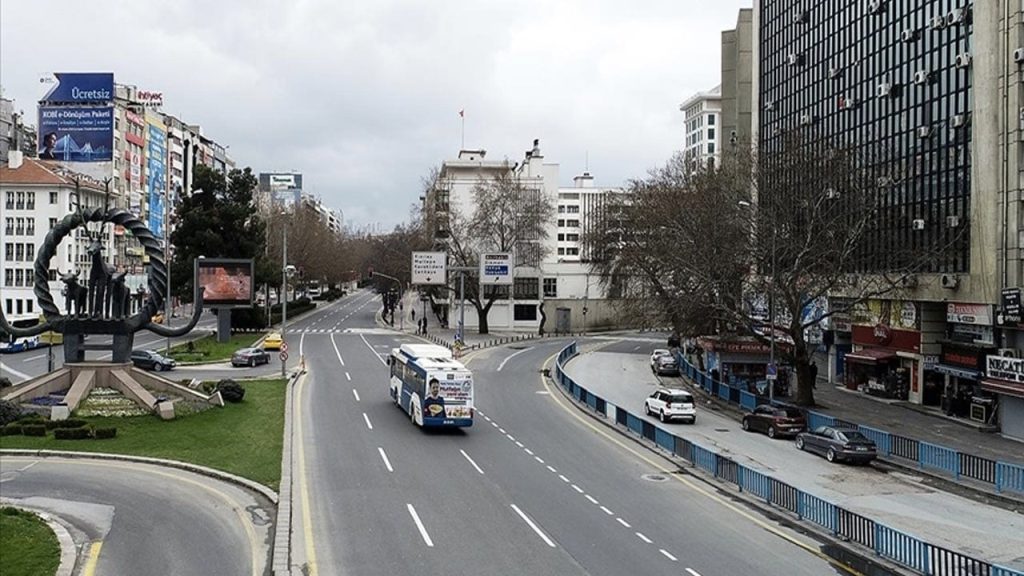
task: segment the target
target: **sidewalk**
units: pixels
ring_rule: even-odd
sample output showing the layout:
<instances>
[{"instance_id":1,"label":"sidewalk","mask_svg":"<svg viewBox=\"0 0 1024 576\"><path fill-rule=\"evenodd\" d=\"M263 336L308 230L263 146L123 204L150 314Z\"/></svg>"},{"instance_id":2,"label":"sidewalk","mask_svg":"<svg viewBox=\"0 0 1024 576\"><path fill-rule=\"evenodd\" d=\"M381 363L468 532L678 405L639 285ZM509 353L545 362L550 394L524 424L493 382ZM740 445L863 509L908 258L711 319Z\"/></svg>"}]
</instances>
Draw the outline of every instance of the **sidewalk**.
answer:
<instances>
[{"instance_id":1,"label":"sidewalk","mask_svg":"<svg viewBox=\"0 0 1024 576\"><path fill-rule=\"evenodd\" d=\"M819 405L813 410L844 420L950 448L966 453L994 460L1024 465L1024 443L1009 439L995 433L981 432L977 424L969 420L948 417L940 412L928 413L927 408L906 402L882 399L829 384L819 377L815 392L815 400ZM822 375L828 371L818 371Z\"/></svg>"},{"instance_id":2,"label":"sidewalk","mask_svg":"<svg viewBox=\"0 0 1024 576\"><path fill-rule=\"evenodd\" d=\"M825 459L797 450L791 441L773 440L763 435L743 432L738 421L726 415L701 405L695 425L661 424L654 418L643 417L655 425L729 457L742 464L852 511L939 546L1012 567L1024 567L1024 515L974 501L929 487L911 475L865 467L830 464ZM647 354L592 351L582 354L569 362L565 371L580 385L609 402L639 416L643 414L643 400L660 382L649 370Z\"/></svg>"},{"instance_id":3,"label":"sidewalk","mask_svg":"<svg viewBox=\"0 0 1024 576\"><path fill-rule=\"evenodd\" d=\"M411 292L404 297L404 326L399 312L395 312L394 327L382 319L383 308L378 297L377 310L375 318L380 326L406 334L421 337L443 346L450 348L454 345L456 338L456 329L452 327L445 328L441 326L436 316L430 313L428 308L428 323L426 336L417 334L418 321L422 318L422 306L414 292ZM467 329L464 339L465 350L479 349L513 341L537 338L537 333L498 331L492 331L488 334L479 334L473 329Z\"/></svg>"}]
</instances>

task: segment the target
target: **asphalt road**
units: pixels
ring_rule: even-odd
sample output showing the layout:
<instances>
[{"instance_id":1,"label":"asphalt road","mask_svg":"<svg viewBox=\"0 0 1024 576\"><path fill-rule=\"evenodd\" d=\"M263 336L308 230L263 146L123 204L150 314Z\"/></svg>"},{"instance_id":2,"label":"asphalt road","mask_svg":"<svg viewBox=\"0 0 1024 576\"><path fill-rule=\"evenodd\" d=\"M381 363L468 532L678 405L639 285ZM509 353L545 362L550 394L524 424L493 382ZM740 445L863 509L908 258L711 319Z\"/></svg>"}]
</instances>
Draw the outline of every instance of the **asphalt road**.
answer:
<instances>
[{"instance_id":1,"label":"asphalt road","mask_svg":"<svg viewBox=\"0 0 1024 576\"><path fill-rule=\"evenodd\" d=\"M372 320L377 300L357 308L358 294L350 307L308 318L300 342L310 373L298 384L295 416L301 427L296 449L293 561L313 574L558 574L619 575L623 574L708 576L741 574L817 576L842 572L819 556L817 543L720 499L693 479L674 472L675 466L587 420L542 382L537 370L566 342L554 341L483 351L468 361L475 374L477 418L471 429L446 432L421 432L388 398L388 371L381 357L401 341L412 338L377 329Z\"/></svg>"},{"instance_id":2,"label":"asphalt road","mask_svg":"<svg viewBox=\"0 0 1024 576\"><path fill-rule=\"evenodd\" d=\"M248 492L222 482L187 472L148 465L85 459L41 458L5 455L0 458L0 497L29 507L53 513L70 524L77 545L86 549L86 565L93 564L95 574L180 574L263 575L269 565L271 504L260 501Z\"/></svg>"}]
</instances>

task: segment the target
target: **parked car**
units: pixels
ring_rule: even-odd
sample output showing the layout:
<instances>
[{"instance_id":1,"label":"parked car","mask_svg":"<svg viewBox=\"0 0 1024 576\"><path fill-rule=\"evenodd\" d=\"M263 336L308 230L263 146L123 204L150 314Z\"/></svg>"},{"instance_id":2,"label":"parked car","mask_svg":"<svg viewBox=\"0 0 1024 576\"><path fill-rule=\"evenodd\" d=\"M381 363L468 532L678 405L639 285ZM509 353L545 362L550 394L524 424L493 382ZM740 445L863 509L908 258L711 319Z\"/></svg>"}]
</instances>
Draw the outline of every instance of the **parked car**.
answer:
<instances>
[{"instance_id":1,"label":"parked car","mask_svg":"<svg viewBox=\"0 0 1024 576\"><path fill-rule=\"evenodd\" d=\"M270 356L265 350L258 348L243 348L233 353L231 359L231 364L236 367L243 366L255 367L260 364L268 364L270 360Z\"/></svg>"},{"instance_id":2,"label":"parked car","mask_svg":"<svg viewBox=\"0 0 1024 576\"><path fill-rule=\"evenodd\" d=\"M666 349L655 349L652 353L650 359L650 366L653 372L657 372L657 367L658 359L665 357L671 358L672 356L670 351Z\"/></svg>"},{"instance_id":3,"label":"parked car","mask_svg":"<svg viewBox=\"0 0 1024 576\"><path fill-rule=\"evenodd\" d=\"M674 419L683 419L692 424L696 422L696 406L693 396L685 390L672 388L660 388L645 399L644 410L647 415L657 415L662 422L667 422Z\"/></svg>"},{"instance_id":4,"label":"parked car","mask_svg":"<svg viewBox=\"0 0 1024 576\"><path fill-rule=\"evenodd\" d=\"M173 369L176 364L175 360L168 358L153 350L133 350L131 354L130 358L134 366L148 370L161 371Z\"/></svg>"},{"instance_id":5,"label":"parked car","mask_svg":"<svg viewBox=\"0 0 1024 576\"><path fill-rule=\"evenodd\" d=\"M280 350L281 346L283 342L283 339L280 333L271 333L264 339L263 346L263 350Z\"/></svg>"},{"instance_id":6,"label":"parked car","mask_svg":"<svg viewBox=\"0 0 1024 576\"><path fill-rule=\"evenodd\" d=\"M821 426L812 431L799 433L796 438L796 447L801 450L805 450L824 456L829 462L846 461L865 464L877 458L876 444L856 429Z\"/></svg>"},{"instance_id":7,"label":"parked car","mask_svg":"<svg viewBox=\"0 0 1024 576\"><path fill-rule=\"evenodd\" d=\"M782 436L794 436L806 429L806 421L802 412L794 408L786 408L767 405L757 406L753 412L744 416L742 422L743 430L764 432L771 438Z\"/></svg>"},{"instance_id":8,"label":"parked car","mask_svg":"<svg viewBox=\"0 0 1024 576\"><path fill-rule=\"evenodd\" d=\"M679 368L675 358L671 356L661 356L656 359L655 363L654 370L657 375L679 376Z\"/></svg>"}]
</instances>

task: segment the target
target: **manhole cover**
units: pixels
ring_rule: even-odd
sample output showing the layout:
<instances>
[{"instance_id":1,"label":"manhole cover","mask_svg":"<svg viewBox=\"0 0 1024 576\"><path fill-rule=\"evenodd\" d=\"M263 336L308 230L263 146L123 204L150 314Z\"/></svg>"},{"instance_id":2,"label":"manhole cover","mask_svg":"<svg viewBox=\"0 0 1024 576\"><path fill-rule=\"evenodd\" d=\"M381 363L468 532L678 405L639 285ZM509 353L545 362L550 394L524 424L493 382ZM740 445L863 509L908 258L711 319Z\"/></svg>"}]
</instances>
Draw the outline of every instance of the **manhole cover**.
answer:
<instances>
[{"instance_id":1,"label":"manhole cover","mask_svg":"<svg viewBox=\"0 0 1024 576\"><path fill-rule=\"evenodd\" d=\"M668 480L666 476L658 474L646 474L641 477L647 481L656 482L664 482Z\"/></svg>"}]
</instances>

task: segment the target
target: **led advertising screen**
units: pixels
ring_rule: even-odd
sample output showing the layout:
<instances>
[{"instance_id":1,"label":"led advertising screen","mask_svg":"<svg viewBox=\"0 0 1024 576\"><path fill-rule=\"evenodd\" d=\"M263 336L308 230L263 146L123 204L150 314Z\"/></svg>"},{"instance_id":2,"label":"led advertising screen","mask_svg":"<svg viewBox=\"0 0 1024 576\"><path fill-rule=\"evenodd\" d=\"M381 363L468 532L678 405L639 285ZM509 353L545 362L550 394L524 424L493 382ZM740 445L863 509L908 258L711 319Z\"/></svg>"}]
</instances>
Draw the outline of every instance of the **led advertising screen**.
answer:
<instances>
[{"instance_id":1,"label":"led advertising screen","mask_svg":"<svg viewBox=\"0 0 1024 576\"><path fill-rule=\"evenodd\" d=\"M253 259L211 259L205 258L195 260L195 275L197 284L202 291L205 306L212 307L249 307L253 305L254 291L254 270Z\"/></svg>"}]
</instances>

